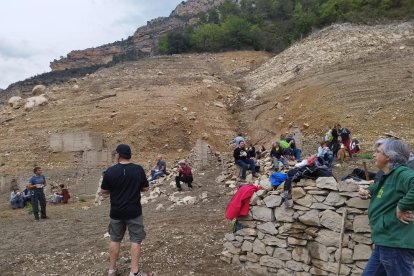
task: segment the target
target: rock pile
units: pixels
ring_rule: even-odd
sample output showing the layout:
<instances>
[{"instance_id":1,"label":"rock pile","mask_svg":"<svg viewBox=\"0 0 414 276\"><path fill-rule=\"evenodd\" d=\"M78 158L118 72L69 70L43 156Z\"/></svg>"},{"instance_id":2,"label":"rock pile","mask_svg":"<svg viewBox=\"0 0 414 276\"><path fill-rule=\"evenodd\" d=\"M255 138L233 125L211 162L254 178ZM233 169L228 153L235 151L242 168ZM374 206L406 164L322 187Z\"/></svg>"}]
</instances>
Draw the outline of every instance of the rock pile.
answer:
<instances>
[{"instance_id":1,"label":"rock pile","mask_svg":"<svg viewBox=\"0 0 414 276\"><path fill-rule=\"evenodd\" d=\"M238 219L243 228L234 233L226 234L221 259L227 263L242 266L247 273L253 275L336 275L339 260L340 234L342 226L342 215L345 209L347 214L345 221L344 228L345 233L342 243L341 275L360 275L370 255L372 242L370 238L370 230L367 214L369 202L356 198L359 186L352 181L337 182L333 177L322 177L315 180L302 180L293 188L288 210L283 207L282 190L274 190L268 185L263 189L254 193L251 198L249 216ZM267 179L263 176L260 183L266 183Z\"/></svg>"}]
</instances>

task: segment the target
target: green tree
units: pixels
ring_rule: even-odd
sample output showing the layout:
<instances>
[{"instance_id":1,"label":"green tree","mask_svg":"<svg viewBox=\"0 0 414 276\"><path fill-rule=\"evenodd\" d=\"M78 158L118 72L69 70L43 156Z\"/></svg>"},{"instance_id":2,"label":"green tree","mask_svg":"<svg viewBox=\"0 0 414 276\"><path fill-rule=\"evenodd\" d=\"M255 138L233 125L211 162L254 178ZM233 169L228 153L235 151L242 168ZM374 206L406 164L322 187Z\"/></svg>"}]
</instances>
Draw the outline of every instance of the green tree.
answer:
<instances>
[{"instance_id":1,"label":"green tree","mask_svg":"<svg viewBox=\"0 0 414 276\"><path fill-rule=\"evenodd\" d=\"M207 51L207 52L220 50L222 46L222 39L223 37L221 28L216 24L203 24L198 27L194 32L191 37L191 42L194 47L196 51Z\"/></svg>"},{"instance_id":2,"label":"green tree","mask_svg":"<svg viewBox=\"0 0 414 276\"><path fill-rule=\"evenodd\" d=\"M213 24L219 24L220 22L220 18L219 14L215 8L208 10L208 23Z\"/></svg>"},{"instance_id":3,"label":"green tree","mask_svg":"<svg viewBox=\"0 0 414 276\"><path fill-rule=\"evenodd\" d=\"M224 37L224 44L226 48L233 49L241 49L245 47L245 46L249 46L253 45L252 28L252 24L246 20L237 16L230 16L227 20L223 22L221 26L223 31Z\"/></svg>"},{"instance_id":4,"label":"green tree","mask_svg":"<svg viewBox=\"0 0 414 276\"><path fill-rule=\"evenodd\" d=\"M221 21L222 21L226 20L228 17L233 16L239 16L241 12L239 5L233 1L227 0L225 0L219 7L218 9L220 13L221 19L220 17Z\"/></svg>"}]
</instances>

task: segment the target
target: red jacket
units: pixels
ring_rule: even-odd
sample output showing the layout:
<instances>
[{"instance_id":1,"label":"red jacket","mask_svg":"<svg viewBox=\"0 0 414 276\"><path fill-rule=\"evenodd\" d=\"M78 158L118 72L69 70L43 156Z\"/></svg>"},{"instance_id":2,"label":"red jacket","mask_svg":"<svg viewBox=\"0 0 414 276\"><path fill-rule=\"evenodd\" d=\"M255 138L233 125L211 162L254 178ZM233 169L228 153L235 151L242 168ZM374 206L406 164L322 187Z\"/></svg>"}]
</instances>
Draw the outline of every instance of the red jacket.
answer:
<instances>
[{"instance_id":1,"label":"red jacket","mask_svg":"<svg viewBox=\"0 0 414 276\"><path fill-rule=\"evenodd\" d=\"M252 195L255 191L263 189L260 187L258 187L252 184L248 184L240 187L233 196L226 209L226 215L225 215L227 219L231 220L240 216L246 216L248 215L250 199Z\"/></svg>"},{"instance_id":2,"label":"red jacket","mask_svg":"<svg viewBox=\"0 0 414 276\"><path fill-rule=\"evenodd\" d=\"M190 166L189 165L185 165L179 168L179 176L183 176L181 175L188 176L192 176L192 171Z\"/></svg>"}]
</instances>

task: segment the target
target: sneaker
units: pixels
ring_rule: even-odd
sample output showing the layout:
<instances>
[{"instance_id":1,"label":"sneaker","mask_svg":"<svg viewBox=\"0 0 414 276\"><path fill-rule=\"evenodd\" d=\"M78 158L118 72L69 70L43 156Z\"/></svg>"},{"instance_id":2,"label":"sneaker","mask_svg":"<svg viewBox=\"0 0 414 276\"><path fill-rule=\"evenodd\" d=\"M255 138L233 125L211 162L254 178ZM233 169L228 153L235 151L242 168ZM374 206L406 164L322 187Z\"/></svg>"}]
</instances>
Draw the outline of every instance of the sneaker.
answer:
<instances>
[{"instance_id":1,"label":"sneaker","mask_svg":"<svg viewBox=\"0 0 414 276\"><path fill-rule=\"evenodd\" d=\"M259 173L258 175L257 173L253 175L254 178L258 178L259 177Z\"/></svg>"},{"instance_id":2,"label":"sneaker","mask_svg":"<svg viewBox=\"0 0 414 276\"><path fill-rule=\"evenodd\" d=\"M193 186L188 186L188 187L191 191L193 188Z\"/></svg>"},{"instance_id":3,"label":"sneaker","mask_svg":"<svg viewBox=\"0 0 414 276\"><path fill-rule=\"evenodd\" d=\"M117 268L113 269L109 269L108 272L108 276L116 276L118 271L117 272Z\"/></svg>"},{"instance_id":4,"label":"sneaker","mask_svg":"<svg viewBox=\"0 0 414 276\"><path fill-rule=\"evenodd\" d=\"M176 191L181 192L182 190L182 188L176 188Z\"/></svg>"}]
</instances>

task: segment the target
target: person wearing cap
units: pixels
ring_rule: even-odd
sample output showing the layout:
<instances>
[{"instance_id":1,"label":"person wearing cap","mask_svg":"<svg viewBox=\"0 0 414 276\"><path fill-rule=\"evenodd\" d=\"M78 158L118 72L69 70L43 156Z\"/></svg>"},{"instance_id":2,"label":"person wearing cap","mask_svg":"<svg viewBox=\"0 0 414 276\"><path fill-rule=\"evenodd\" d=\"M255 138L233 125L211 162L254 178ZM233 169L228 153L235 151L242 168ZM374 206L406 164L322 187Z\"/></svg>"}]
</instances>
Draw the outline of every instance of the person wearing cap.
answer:
<instances>
[{"instance_id":1,"label":"person wearing cap","mask_svg":"<svg viewBox=\"0 0 414 276\"><path fill-rule=\"evenodd\" d=\"M127 229L128 229L131 246L131 267L130 276L138 275L142 276L150 274L139 270L139 262L142 242L145 238L146 234L144 228L141 202L141 192L145 192L149 189L148 181L144 169L139 165L130 162L131 156L131 150L129 146L124 144L119 144L115 151L114 158L117 164L110 167L104 172L100 194L109 194L110 198L110 213L109 232L111 241L109 246L110 266L108 273L109 276L117 274L117 260L119 256L121 242Z\"/></svg>"},{"instance_id":2,"label":"person wearing cap","mask_svg":"<svg viewBox=\"0 0 414 276\"><path fill-rule=\"evenodd\" d=\"M154 180L160 176L166 174L166 162L162 160L162 155L158 155L157 158L157 162L155 167L151 169L151 176L149 180L149 181L153 181Z\"/></svg>"},{"instance_id":3,"label":"person wearing cap","mask_svg":"<svg viewBox=\"0 0 414 276\"><path fill-rule=\"evenodd\" d=\"M188 186L191 190L193 188L192 184L193 180L192 170L190 166L183 160L182 159L179 163L180 169L179 167L179 172L178 176L175 177L176 183L177 191L181 191L182 189L180 184L180 180L181 181L188 184Z\"/></svg>"},{"instance_id":4,"label":"person wearing cap","mask_svg":"<svg viewBox=\"0 0 414 276\"><path fill-rule=\"evenodd\" d=\"M27 187L31 192L31 200L35 221L39 221L39 203L40 205L40 218L42 219L46 219L48 218L46 214L46 198L44 192L44 188L46 185L46 180L44 175L42 175L42 171L40 167L34 167L33 171L35 175L30 178Z\"/></svg>"}]
</instances>

